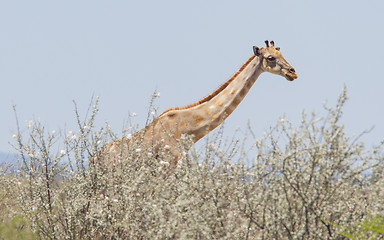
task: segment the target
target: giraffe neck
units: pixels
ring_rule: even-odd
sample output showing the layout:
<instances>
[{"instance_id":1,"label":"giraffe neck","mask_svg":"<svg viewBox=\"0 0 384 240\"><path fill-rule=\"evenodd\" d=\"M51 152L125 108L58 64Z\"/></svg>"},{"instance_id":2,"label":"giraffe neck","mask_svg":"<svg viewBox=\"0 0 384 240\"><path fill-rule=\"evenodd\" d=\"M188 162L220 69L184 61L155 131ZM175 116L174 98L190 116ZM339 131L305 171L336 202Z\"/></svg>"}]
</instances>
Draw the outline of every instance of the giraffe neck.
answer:
<instances>
[{"instance_id":1,"label":"giraffe neck","mask_svg":"<svg viewBox=\"0 0 384 240\"><path fill-rule=\"evenodd\" d=\"M222 123L236 108L244 98L259 76L263 71L260 66L259 58L255 56L251 56L248 60L233 77L228 80L229 84L218 93L218 94L208 101L192 109L193 118L198 119L202 118L201 122L196 124L195 128L193 128L189 134L193 134L195 142L203 137Z\"/></svg>"},{"instance_id":2,"label":"giraffe neck","mask_svg":"<svg viewBox=\"0 0 384 240\"><path fill-rule=\"evenodd\" d=\"M177 119L177 123L178 135L185 134L193 135L194 142L196 142L207 134L219 125L231 114L244 98L254 83L262 72L260 61L257 56L252 55L233 76L212 93L206 97L192 104L185 107L175 108L168 109L159 116L159 118L174 117Z\"/></svg>"}]
</instances>

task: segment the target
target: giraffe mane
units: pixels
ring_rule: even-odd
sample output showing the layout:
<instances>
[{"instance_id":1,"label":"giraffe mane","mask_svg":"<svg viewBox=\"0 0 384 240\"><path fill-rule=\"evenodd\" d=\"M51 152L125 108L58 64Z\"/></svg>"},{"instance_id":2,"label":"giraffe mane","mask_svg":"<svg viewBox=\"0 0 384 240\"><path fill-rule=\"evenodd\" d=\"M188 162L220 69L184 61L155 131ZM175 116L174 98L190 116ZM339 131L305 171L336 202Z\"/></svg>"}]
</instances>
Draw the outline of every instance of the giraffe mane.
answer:
<instances>
[{"instance_id":1,"label":"giraffe mane","mask_svg":"<svg viewBox=\"0 0 384 240\"><path fill-rule=\"evenodd\" d=\"M159 115L159 117L170 111L175 110L182 110L194 107L198 105L200 105L210 100L216 96L221 92L238 76L249 64L256 56L254 55L252 55L240 68L234 75L225 82L219 86L216 90L207 96L193 103L183 107L179 107L169 108Z\"/></svg>"}]
</instances>

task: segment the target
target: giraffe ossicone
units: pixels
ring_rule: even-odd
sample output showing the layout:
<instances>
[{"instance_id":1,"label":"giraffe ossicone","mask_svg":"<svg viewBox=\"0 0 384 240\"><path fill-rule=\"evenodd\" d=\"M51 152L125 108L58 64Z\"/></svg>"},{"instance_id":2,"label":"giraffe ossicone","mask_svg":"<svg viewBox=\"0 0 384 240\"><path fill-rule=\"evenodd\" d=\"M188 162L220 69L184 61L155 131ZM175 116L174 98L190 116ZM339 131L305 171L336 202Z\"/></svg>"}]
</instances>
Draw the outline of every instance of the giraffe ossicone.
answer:
<instances>
[{"instance_id":1,"label":"giraffe ossicone","mask_svg":"<svg viewBox=\"0 0 384 240\"><path fill-rule=\"evenodd\" d=\"M178 146L179 141L186 135L190 135L194 144L196 142L218 126L231 114L244 98L261 73L268 72L285 77L288 81L292 81L298 77L295 70L284 58L280 52L280 48L276 47L274 41L269 42L265 41L266 47L262 48L253 45L253 50L254 54L245 62L235 74L210 94L196 102L184 107L179 107L171 108L163 112L150 123L146 127L134 134L133 139L141 139L142 143L146 146L153 152L152 156L158 156L157 151L166 151L172 156L171 167L175 167L179 158L183 155ZM123 160L124 149L122 144L128 144L133 140L124 137L116 141L111 142L104 146L101 152L103 156L103 161L116 161L117 158Z\"/></svg>"}]
</instances>

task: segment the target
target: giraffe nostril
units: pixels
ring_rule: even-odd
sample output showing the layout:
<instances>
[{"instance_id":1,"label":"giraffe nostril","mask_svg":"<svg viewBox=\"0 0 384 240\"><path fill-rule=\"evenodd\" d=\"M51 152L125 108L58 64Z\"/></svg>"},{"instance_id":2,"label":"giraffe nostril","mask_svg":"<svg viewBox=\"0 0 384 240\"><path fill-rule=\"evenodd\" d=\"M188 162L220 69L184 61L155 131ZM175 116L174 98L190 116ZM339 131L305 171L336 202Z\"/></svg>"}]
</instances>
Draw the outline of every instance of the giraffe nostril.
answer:
<instances>
[{"instance_id":1,"label":"giraffe nostril","mask_svg":"<svg viewBox=\"0 0 384 240\"><path fill-rule=\"evenodd\" d=\"M294 73L295 73L295 69L294 68L290 68L289 71L289 72Z\"/></svg>"}]
</instances>

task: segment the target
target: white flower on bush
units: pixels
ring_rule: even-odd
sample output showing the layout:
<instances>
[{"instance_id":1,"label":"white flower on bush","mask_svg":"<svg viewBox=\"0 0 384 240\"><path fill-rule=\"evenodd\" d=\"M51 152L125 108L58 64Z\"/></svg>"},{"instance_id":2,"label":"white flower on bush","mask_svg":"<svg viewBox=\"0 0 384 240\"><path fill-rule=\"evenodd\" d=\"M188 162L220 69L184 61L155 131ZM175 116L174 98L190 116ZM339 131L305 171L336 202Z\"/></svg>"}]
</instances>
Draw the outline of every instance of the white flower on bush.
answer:
<instances>
[{"instance_id":1,"label":"white flower on bush","mask_svg":"<svg viewBox=\"0 0 384 240\"><path fill-rule=\"evenodd\" d=\"M63 155L67 152L66 151L62 149L60 152L61 155Z\"/></svg>"},{"instance_id":2,"label":"white flower on bush","mask_svg":"<svg viewBox=\"0 0 384 240\"><path fill-rule=\"evenodd\" d=\"M282 124L287 121L286 119L282 118L280 118L279 122L277 123Z\"/></svg>"},{"instance_id":3,"label":"white flower on bush","mask_svg":"<svg viewBox=\"0 0 384 240\"><path fill-rule=\"evenodd\" d=\"M33 120L30 120L28 123L28 128L31 128L33 124ZM27 121L26 120L26 122L27 122Z\"/></svg>"},{"instance_id":4,"label":"white flower on bush","mask_svg":"<svg viewBox=\"0 0 384 240\"><path fill-rule=\"evenodd\" d=\"M169 162L164 161L160 160L162 161L158 162L162 165L166 165L169 166Z\"/></svg>"},{"instance_id":5,"label":"white flower on bush","mask_svg":"<svg viewBox=\"0 0 384 240\"><path fill-rule=\"evenodd\" d=\"M73 135L73 131L68 131L67 137L69 138L70 137Z\"/></svg>"},{"instance_id":6,"label":"white flower on bush","mask_svg":"<svg viewBox=\"0 0 384 240\"><path fill-rule=\"evenodd\" d=\"M141 152L142 149L141 148L137 148L136 151L137 153Z\"/></svg>"}]
</instances>

